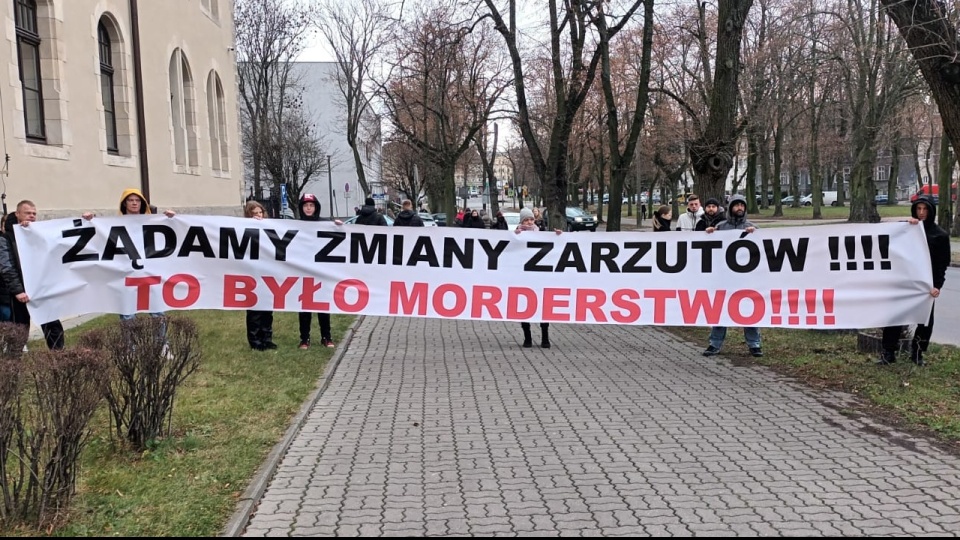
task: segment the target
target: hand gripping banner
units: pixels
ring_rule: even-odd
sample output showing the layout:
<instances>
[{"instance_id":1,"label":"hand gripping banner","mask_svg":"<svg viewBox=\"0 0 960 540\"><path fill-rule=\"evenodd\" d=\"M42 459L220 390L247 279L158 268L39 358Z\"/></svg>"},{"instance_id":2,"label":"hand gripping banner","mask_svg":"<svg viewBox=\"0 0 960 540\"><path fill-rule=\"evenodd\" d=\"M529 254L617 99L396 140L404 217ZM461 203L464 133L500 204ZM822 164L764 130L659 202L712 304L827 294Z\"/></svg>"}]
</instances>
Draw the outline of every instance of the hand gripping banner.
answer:
<instances>
[{"instance_id":1,"label":"hand gripping banner","mask_svg":"<svg viewBox=\"0 0 960 540\"><path fill-rule=\"evenodd\" d=\"M37 222L15 231L32 315L38 322L87 313L125 313L196 309L311 311L373 315L569 323L817 328L861 328L927 322L932 306L932 270L922 226L907 223L855 224L759 229L752 233L742 231L647 233L573 233L523 232L446 228L400 228L349 226L301 221L179 215L175 217L139 216Z\"/></svg>"}]
</instances>

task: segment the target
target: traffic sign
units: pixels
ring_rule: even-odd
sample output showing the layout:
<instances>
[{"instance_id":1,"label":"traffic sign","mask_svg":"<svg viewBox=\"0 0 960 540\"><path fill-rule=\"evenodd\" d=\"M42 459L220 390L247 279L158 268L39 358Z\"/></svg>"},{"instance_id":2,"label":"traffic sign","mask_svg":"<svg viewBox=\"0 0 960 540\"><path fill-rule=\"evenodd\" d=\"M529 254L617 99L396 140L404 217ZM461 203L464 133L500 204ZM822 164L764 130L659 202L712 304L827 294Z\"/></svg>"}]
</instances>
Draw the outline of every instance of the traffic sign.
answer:
<instances>
[{"instance_id":1,"label":"traffic sign","mask_svg":"<svg viewBox=\"0 0 960 540\"><path fill-rule=\"evenodd\" d=\"M350 185L349 183L345 183L344 187L344 191L345 193L349 193L350 189Z\"/></svg>"}]
</instances>

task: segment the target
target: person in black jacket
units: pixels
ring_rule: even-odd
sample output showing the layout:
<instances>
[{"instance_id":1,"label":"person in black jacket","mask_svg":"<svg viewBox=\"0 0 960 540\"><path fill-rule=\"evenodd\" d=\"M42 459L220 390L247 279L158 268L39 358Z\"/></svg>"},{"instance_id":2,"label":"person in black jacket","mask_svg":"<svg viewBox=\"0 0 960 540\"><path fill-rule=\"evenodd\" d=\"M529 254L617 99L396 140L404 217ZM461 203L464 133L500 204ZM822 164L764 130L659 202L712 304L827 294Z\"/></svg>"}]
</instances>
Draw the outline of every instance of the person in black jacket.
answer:
<instances>
[{"instance_id":1,"label":"person in black jacket","mask_svg":"<svg viewBox=\"0 0 960 540\"><path fill-rule=\"evenodd\" d=\"M248 341L251 348L259 351L274 350L279 347L273 342L273 322L274 316L273 311L247 310L246 317L246 326ZM266 216L265 208L258 201L248 201L244 209L244 217L261 220Z\"/></svg>"},{"instance_id":2,"label":"person in black jacket","mask_svg":"<svg viewBox=\"0 0 960 540\"><path fill-rule=\"evenodd\" d=\"M383 226L388 226L386 219L377 209L373 198L366 198L363 206L358 213L358 216L354 223L360 225ZM317 202L317 211L319 214L319 202ZM301 199L301 205L303 200Z\"/></svg>"},{"instance_id":3,"label":"person in black jacket","mask_svg":"<svg viewBox=\"0 0 960 540\"><path fill-rule=\"evenodd\" d=\"M320 202L314 194L303 194L299 201L299 215L301 220L310 221L322 221L320 214ZM299 312L299 320L300 342L299 349L309 349L311 342L311 312ZM318 312L317 316L321 334L321 344L325 347L335 347L332 337L330 313ZM338 220L334 221L338 224L343 224ZM373 199L367 199L370 203Z\"/></svg>"},{"instance_id":4,"label":"person in black jacket","mask_svg":"<svg viewBox=\"0 0 960 540\"><path fill-rule=\"evenodd\" d=\"M19 223L25 226L36 221L37 213L36 205L32 201L24 200L18 203L15 212L7 215L4 224L4 234L5 242L0 243L0 274L9 294L15 298L11 305L11 313L12 321L17 324L23 324L29 328L31 320L27 305L30 299L23 286L23 275L13 226ZM64 330L62 324L58 319L40 325L48 348L52 350L64 348Z\"/></svg>"},{"instance_id":5,"label":"person in black jacket","mask_svg":"<svg viewBox=\"0 0 960 540\"><path fill-rule=\"evenodd\" d=\"M716 228L718 224L726 219L724 211L720 208L719 201L714 198L708 198L705 203L704 208L704 213L697 222L695 228L696 231L704 231L708 228Z\"/></svg>"},{"instance_id":6,"label":"person in black jacket","mask_svg":"<svg viewBox=\"0 0 960 540\"><path fill-rule=\"evenodd\" d=\"M910 224L922 223L924 228L931 258L933 287L929 294L935 298L939 297L946 278L946 271L951 259L951 249L949 235L936 224L936 205L928 198L922 195L912 204ZM910 359L919 366L924 366L923 354L928 348L934 325L934 305L931 309L928 323L918 325L911 343ZM883 328L881 357L876 362L879 366L895 363L902 325Z\"/></svg>"},{"instance_id":7,"label":"person in black jacket","mask_svg":"<svg viewBox=\"0 0 960 540\"><path fill-rule=\"evenodd\" d=\"M402 209L395 219L394 224L395 227L423 227L425 226L421 218L413 209L413 205L412 201L406 199L401 202L401 207Z\"/></svg>"},{"instance_id":8,"label":"person in black jacket","mask_svg":"<svg viewBox=\"0 0 960 540\"><path fill-rule=\"evenodd\" d=\"M464 216L463 228L474 228L481 229L485 228L485 226L482 218L479 214L479 210L474 209Z\"/></svg>"},{"instance_id":9,"label":"person in black jacket","mask_svg":"<svg viewBox=\"0 0 960 540\"><path fill-rule=\"evenodd\" d=\"M670 207L666 205L661 205L655 213L653 223L653 232L667 232L671 231L672 211Z\"/></svg>"},{"instance_id":10,"label":"person in black jacket","mask_svg":"<svg viewBox=\"0 0 960 540\"><path fill-rule=\"evenodd\" d=\"M506 220L501 211L498 211L495 220L494 224L492 228L496 230L509 230L509 225Z\"/></svg>"}]
</instances>

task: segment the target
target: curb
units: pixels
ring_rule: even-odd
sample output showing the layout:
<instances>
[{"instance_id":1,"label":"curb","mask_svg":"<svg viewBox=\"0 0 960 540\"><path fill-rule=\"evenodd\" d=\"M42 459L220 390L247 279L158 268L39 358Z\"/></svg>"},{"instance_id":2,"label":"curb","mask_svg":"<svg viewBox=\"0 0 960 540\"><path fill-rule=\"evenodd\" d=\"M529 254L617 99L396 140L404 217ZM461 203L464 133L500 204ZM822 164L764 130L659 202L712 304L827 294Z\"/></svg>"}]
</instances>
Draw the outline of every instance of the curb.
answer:
<instances>
[{"instance_id":1,"label":"curb","mask_svg":"<svg viewBox=\"0 0 960 540\"><path fill-rule=\"evenodd\" d=\"M252 478L250 484L238 501L236 509L219 536L224 537L239 537L247 525L283 457L300 431L310 412L328 387L346 351L355 335L356 329L364 320L365 316L359 316L347 330L335 353L318 382L317 387L307 398L280 441L273 448Z\"/></svg>"}]
</instances>

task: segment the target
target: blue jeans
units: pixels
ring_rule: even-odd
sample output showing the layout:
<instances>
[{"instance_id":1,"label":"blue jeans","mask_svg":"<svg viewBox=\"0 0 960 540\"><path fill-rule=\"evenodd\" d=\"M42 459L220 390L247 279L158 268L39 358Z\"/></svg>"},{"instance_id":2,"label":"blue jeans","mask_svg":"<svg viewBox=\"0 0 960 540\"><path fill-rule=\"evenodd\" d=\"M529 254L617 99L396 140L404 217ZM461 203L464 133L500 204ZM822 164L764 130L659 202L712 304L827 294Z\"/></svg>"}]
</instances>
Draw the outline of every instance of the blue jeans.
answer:
<instances>
[{"instance_id":1,"label":"blue jeans","mask_svg":"<svg viewBox=\"0 0 960 540\"><path fill-rule=\"evenodd\" d=\"M136 316L136 314L120 314L119 317L121 321L128 321L134 319ZM161 326L161 337L165 343L167 342L166 335L166 323L164 322ZM161 318L165 317L165 312L153 312L148 315L157 318Z\"/></svg>"},{"instance_id":2,"label":"blue jeans","mask_svg":"<svg viewBox=\"0 0 960 540\"><path fill-rule=\"evenodd\" d=\"M759 329L755 327L743 327L744 335L748 348L761 348L761 338ZM709 338L709 344L717 349L721 349L726 337L727 331L727 327L718 326L712 328Z\"/></svg>"},{"instance_id":3,"label":"blue jeans","mask_svg":"<svg viewBox=\"0 0 960 540\"><path fill-rule=\"evenodd\" d=\"M12 321L12 306L8 303L0 303L0 322L8 322Z\"/></svg>"}]
</instances>

